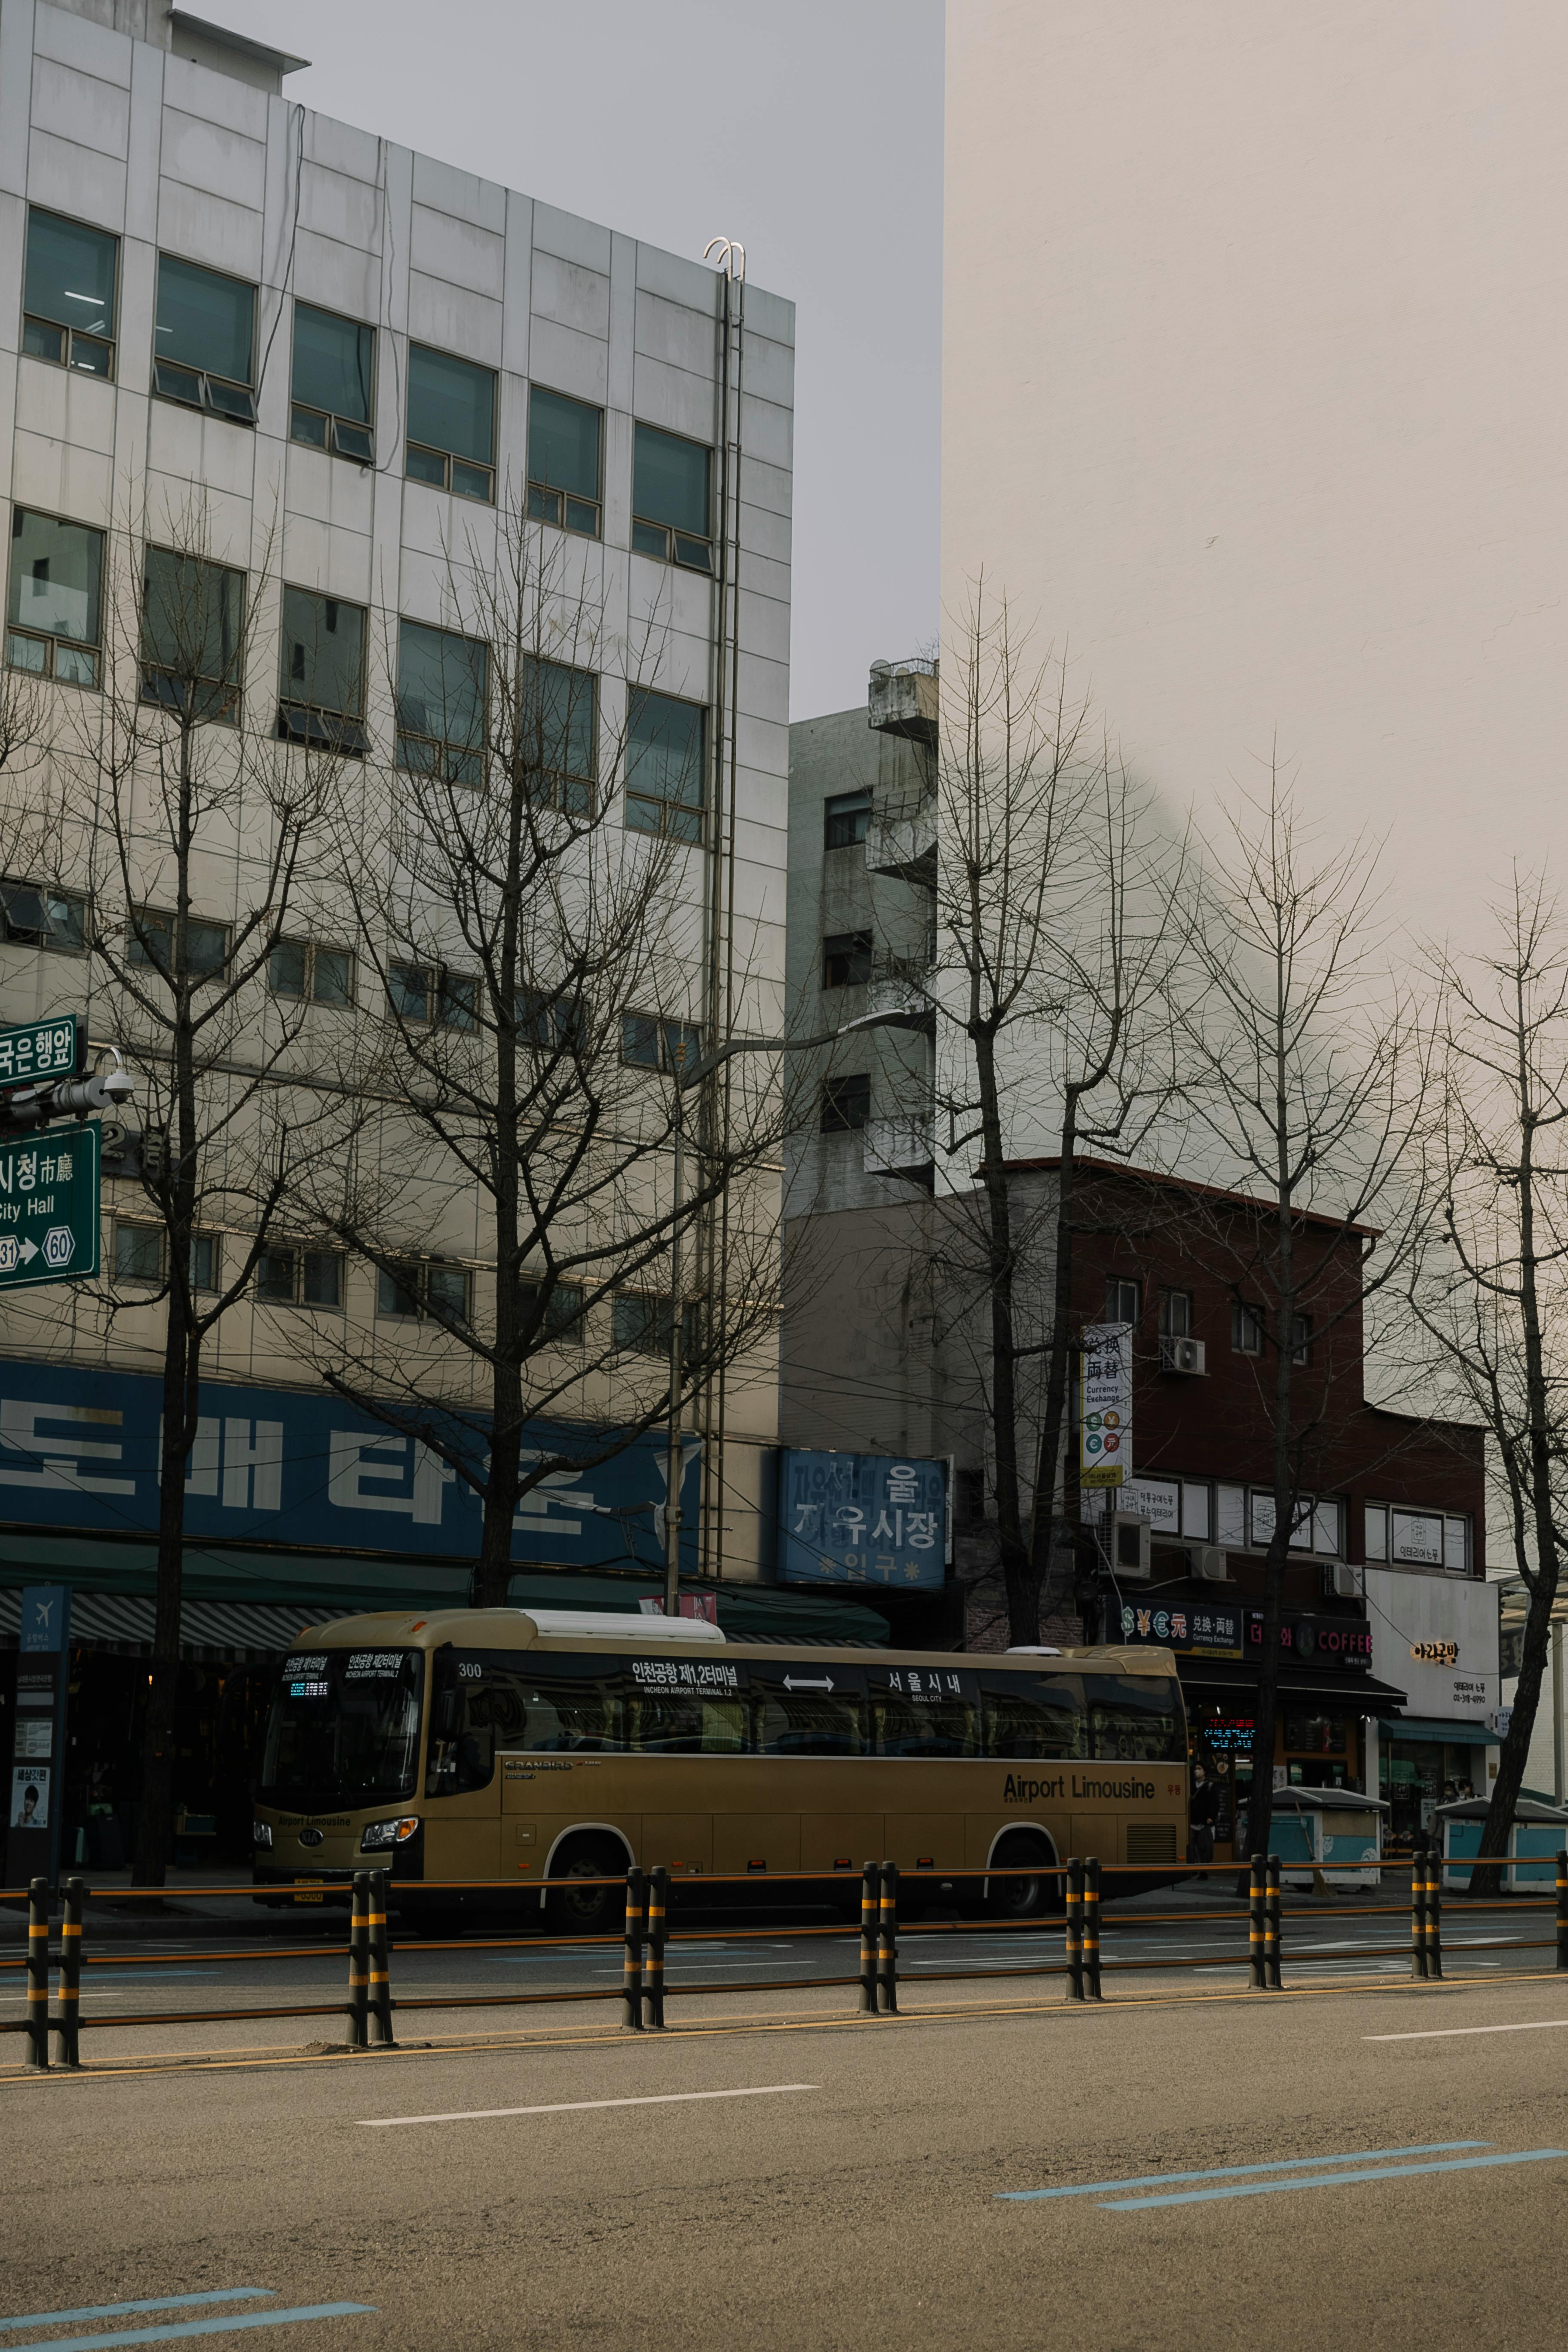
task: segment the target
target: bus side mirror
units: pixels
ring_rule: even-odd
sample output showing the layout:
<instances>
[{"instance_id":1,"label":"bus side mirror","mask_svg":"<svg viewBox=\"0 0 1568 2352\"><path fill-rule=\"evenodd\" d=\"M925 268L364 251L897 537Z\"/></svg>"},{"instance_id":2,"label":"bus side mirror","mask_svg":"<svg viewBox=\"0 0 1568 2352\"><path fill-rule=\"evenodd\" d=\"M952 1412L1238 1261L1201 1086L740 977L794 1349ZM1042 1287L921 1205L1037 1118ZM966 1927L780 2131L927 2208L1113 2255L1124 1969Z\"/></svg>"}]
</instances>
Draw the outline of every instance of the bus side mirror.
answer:
<instances>
[{"instance_id":1,"label":"bus side mirror","mask_svg":"<svg viewBox=\"0 0 1568 2352\"><path fill-rule=\"evenodd\" d=\"M450 1740L456 1737L459 1720L459 1695L456 1689L449 1688L437 1694L433 1704L431 1727L433 1737Z\"/></svg>"}]
</instances>

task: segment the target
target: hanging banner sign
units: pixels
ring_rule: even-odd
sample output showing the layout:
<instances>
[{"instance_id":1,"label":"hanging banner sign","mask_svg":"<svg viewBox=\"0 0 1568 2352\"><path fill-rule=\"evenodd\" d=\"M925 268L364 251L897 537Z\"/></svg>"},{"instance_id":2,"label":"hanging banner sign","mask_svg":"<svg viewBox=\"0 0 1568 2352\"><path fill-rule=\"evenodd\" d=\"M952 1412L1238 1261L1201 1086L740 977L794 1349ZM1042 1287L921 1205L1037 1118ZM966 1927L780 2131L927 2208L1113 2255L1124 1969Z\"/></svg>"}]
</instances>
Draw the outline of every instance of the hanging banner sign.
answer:
<instances>
[{"instance_id":1,"label":"hanging banner sign","mask_svg":"<svg viewBox=\"0 0 1568 2352\"><path fill-rule=\"evenodd\" d=\"M1081 1487L1120 1487L1132 1473L1132 1326L1122 1323L1087 1327L1082 1336L1079 1475Z\"/></svg>"}]
</instances>

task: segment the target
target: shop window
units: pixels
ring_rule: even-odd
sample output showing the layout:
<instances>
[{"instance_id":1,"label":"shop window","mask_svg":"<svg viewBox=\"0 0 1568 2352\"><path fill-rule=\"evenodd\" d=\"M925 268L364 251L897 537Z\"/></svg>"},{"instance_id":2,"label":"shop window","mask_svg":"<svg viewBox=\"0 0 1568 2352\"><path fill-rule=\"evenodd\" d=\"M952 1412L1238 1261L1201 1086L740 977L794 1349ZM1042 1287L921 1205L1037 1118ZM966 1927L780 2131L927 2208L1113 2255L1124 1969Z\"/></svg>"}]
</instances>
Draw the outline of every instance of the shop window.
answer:
<instances>
[{"instance_id":1,"label":"shop window","mask_svg":"<svg viewBox=\"0 0 1568 2352\"><path fill-rule=\"evenodd\" d=\"M113 376L118 238L108 233L35 207L29 209L24 288L23 350L33 356L105 378Z\"/></svg>"},{"instance_id":2,"label":"shop window","mask_svg":"<svg viewBox=\"0 0 1568 2352\"><path fill-rule=\"evenodd\" d=\"M528 449L528 510L531 517L585 536L599 537L601 530L603 411L535 384L530 392Z\"/></svg>"},{"instance_id":3,"label":"shop window","mask_svg":"<svg viewBox=\"0 0 1568 2352\"><path fill-rule=\"evenodd\" d=\"M256 417L253 368L256 296L253 285L163 253L158 261L153 387L160 397L253 426Z\"/></svg>"},{"instance_id":4,"label":"shop window","mask_svg":"<svg viewBox=\"0 0 1568 2352\"><path fill-rule=\"evenodd\" d=\"M99 683L101 643L100 599L103 535L90 527L46 516L17 507L13 512L5 657L9 667L74 685L92 687Z\"/></svg>"},{"instance_id":5,"label":"shop window","mask_svg":"<svg viewBox=\"0 0 1568 2352\"><path fill-rule=\"evenodd\" d=\"M406 470L408 478L458 495L489 503L494 502L495 411L496 382L495 372L451 354L411 343L408 355Z\"/></svg>"},{"instance_id":6,"label":"shop window","mask_svg":"<svg viewBox=\"0 0 1568 2352\"><path fill-rule=\"evenodd\" d=\"M294 307L290 430L292 440L368 465L374 462L374 441L371 428L375 330L353 320L296 300Z\"/></svg>"},{"instance_id":7,"label":"shop window","mask_svg":"<svg viewBox=\"0 0 1568 2352\"><path fill-rule=\"evenodd\" d=\"M1377 1503L1365 1506L1365 1559L1370 1562L1387 1562L1419 1568L1444 1569L1452 1573L1469 1573L1471 1566L1471 1523L1468 1516L1417 1507Z\"/></svg>"},{"instance_id":8,"label":"shop window","mask_svg":"<svg viewBox=\"0 0 1568 2352\"><path fill-rule=\"evenodd\" d=\"M711 572L710 467L711 454L707 446L638 422L635 428L632 543L634 550L661 561L706 572Z\"/></svg>"}]
</instances>

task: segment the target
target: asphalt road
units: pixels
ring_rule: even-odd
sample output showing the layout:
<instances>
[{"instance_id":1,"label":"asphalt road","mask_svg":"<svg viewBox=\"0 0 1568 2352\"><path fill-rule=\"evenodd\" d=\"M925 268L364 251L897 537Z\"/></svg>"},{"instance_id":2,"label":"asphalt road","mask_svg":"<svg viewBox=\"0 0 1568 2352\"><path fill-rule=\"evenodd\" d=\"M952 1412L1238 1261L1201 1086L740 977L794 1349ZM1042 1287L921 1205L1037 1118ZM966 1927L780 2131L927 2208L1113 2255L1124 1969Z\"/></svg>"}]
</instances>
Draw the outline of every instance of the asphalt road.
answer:
<instances>
[{"instance_id":1,"label":"asphalt road","mask_svg":"<svg viewBox=\"0 0 1568 2352\"><path fill-rule=\"evenodd\" d=\"M1389 2352L1510 2352L1568 2341L1560 2275L1568 2206L1568 1982L1505 1979L1229 1997L1199 1984L1094 2008L1009 2006L999 1985L965 1990L986 2011L922 2015L932 1988L897 2022L813 2022L807 1995L710 2002L689 2031L642 2038L557 2021L555 2038L465 2050L125 2067L0 2083L5 2344L13 2347L191 2340L348 2352L614 2352L984 2347L984 2352L1201 2352L1229 2346L1300 2352L1342 2342Z\"/></svg>"}]
</instances>

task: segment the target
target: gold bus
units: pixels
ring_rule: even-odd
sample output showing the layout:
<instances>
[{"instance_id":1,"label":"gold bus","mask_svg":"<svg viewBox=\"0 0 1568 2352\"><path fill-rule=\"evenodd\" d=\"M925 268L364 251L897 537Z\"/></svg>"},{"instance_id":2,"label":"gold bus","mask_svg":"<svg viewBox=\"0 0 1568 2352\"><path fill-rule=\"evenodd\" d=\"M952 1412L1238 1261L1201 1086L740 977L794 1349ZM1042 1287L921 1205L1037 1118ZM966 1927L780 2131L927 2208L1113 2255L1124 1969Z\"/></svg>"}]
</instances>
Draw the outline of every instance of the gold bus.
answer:
<instances>
[{"instance_id":1,"label":"gold bus","mask_svg":"<svg viewBox=\"0 0 1568 2352\"><path fill-rule=\"evenodd\" d=\"M323 1900L356 1869L390 1865L397 1907L460 1908L460 1897L418 1893L421 1881L504 1881L546 1909L550 1924L584 1933L614 1925L622 1908L615 1887L541 1888L543 1879L610 1879L631 1864L666 1864L675 1880L818 1874L830 1898L857 1902L861 1862L888 1856L900 1864L907 1912L941 1902L1026 1918L1059 1900L1055 1879L985 1875L1089 1853L1169 1876L1185 1856L1188 1756L1181 1693L1170 1653L1110 1647L993 1655L733 1643L707 1623L584 1612L503 1610L363 1615L306 1630L282 1664L267 1730L254 1827L255 1883L276 1901ZM476 1908L496 1904L494 1889L468 1896Z\"/></svg>"}]
</instances>

